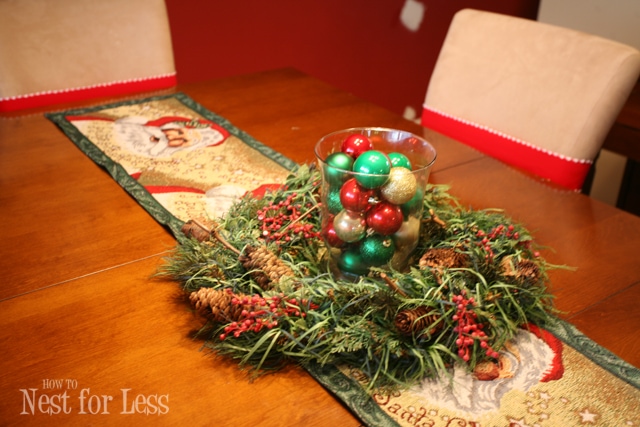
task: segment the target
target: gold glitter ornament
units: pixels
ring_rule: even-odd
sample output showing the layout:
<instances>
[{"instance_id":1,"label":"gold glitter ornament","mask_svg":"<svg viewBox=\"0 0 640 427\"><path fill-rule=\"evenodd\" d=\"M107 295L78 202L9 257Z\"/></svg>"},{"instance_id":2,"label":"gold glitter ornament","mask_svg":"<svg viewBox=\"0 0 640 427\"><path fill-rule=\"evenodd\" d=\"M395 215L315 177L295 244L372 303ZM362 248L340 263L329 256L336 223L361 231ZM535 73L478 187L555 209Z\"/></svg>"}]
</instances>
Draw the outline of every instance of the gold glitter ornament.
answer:
<instances>
[{"instance_id":1,"label":"gold glitter ornament","mask_svg":"<svg viewBox=\"0 0 640 427\"><path fill-rule=\"evenodd\" d=\"M410 255L415 249L419 241L421 223L418 218L410 216L407 221L405 221L397 232L392 235L396 248L396 252L388 264L394 269L400 271L404 271L408 264Z\"/></svg>"},{"instance_id":2,"label":"gold glitter ornament","mask_svg":"<svg viewBox=\"0 0 640 427\"><path fill-rule=\"evenodd\" d=\"M417 181L413 173L409 169L402 167L393 167L390 171L388 181L381 187L381 194L384 199L391 203L398 205L408 202L413 198L417 190Z\"/></svg>"}]
</instances>

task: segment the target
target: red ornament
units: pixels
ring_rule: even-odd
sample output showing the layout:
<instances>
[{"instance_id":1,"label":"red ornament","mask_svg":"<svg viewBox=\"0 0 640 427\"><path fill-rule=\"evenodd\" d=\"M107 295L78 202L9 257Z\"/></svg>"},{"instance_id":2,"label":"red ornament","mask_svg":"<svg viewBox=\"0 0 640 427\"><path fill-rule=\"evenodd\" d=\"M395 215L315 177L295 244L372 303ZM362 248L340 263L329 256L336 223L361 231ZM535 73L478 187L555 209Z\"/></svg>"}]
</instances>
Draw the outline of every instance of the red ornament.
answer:
<instances>
[{"instance_id":1,"label":"red ornament","mask_svg":"<svg viewBox=\"0 0 640 427\"><path fill-rule=\"evenodd\" d=\"M399 230L403 222L403 215L400 206L385 202L380 202L371 208L368 212L366 218L367 226L382 235L390 235Z\"/></svg>"},{"instance_id":2,"label":"red ornament","mask_svg":"<svg viewBox=\"0 0 640 427\"><path fill-rule=\"evenodd\" d=\"M340 201L344 209L356 212L364 212L370 208L369 199L375 196L375 191L371 189L367 189L359 185L355 178L351 178L344 183L340 191Z\"/></svg>"},{"instance_id":3,"label":"red ornament","mask_svg":"<svg viewBox=\"0 0 640 427\"><path fill-rule=\"evenodd\" d=\"M331 247L340 248L346 243L340 239L337 235L335 229L333 225L333 221L329 221L325 229L324 230L323 235L327 243Z\"/></svg>"},{"instance_id":4,"label":"red ornament","mask_svg":"<svg viewBox=\"0 0 640 427\"><path fill-rule=\"evenodd\" d=\"M373 149L373 144L369 138L361 134L353 134L346 138L343 142L341 146L341 151L349 155L355 160L360 154Z\"/></svg>"}]
</instances>

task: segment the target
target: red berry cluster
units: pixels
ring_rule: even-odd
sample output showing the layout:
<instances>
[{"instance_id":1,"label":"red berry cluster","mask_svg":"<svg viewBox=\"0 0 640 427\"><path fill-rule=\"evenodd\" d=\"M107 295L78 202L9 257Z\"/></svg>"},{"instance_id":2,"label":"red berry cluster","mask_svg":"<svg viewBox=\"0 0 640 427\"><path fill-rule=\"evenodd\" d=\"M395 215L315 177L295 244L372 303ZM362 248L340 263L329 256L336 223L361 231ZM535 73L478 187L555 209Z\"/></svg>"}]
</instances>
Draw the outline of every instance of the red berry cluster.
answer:
<instances>
[{"instance_id":1,"label":"red berry cluster","mask_svg":"<svg viewBox=\"0 0 640 427\"><path fill-rule=\"evenodd\" d=\"M285 298L282 293L280 296L267 297L265 298L259 295L235 297L231 300L231 304L250 307L250 309L246 309L241 312L240 319L231 323L224 328L224 332L219 336L220 340L224 340L230 335L237 338L243 333L250 331L255 332L261 332L264 328L269 329L278 326L278 320L284 316L306 317L306 312L302 311L303 306L308 309L317 309L318 305L311 303L305 299Z\"/></svg>"},{"instance_id":2,"label":"red berry cluster","mask_svg":"<svg viewBox=\"0 0 640 427\"><path fill-rule=\"evenodd\" d=\"M485 260L489 261L493 260L495 254L491 245L491 243L501 238L512 239L518 241L520 237L519 231L515 231L515 227L511 224L506 227L502 223L496 227L492 228L488 233L482 230L477 230L476 237L482 240L476 241L476 245L482 248L485 252ZM530 246L531 242L530 240L520 242L527 248Z\"/></svg>"},{"instance_id":3,"label":"red berry cluster","mask_svg":"<svg viewBox=\"0 0 640 427\"><path fill-rule=\"evenodd\" d=\"M461 295L455 295L452 300L456 305L457 311L453 318L458 324L452 331L459 333L456 342L458 349L458 355L467 363L470 359L470 349L477 339L480 343L481 348L486 349L486 355L493 358L497 358L498 354L487 342L488 338L483 330L484 324L477 322L477 314L471 309L477 305L473 297L466 298L466 292L463 291Z\"/></svg>"},{"instance_id":4,"label":"red berry cluster","mask_svg":"<svg viewBox=\"0 0 640 427\"><path fill-rule=\"evenodd\" d=\"M296 236L304 237L305 239L314 238L319 238L321 232L314 230L314 224L301 222L313 207L311 203L306 204L307 211L303 214L301 211L302 206L296 205L294 201L297 197L297 193L292 193L283 200L276 202L275 201L257 211L257 218L261 222L260 227L262 237L268 241L274 241L278 243L291 241Z\"/></svg>"}]
</instances>

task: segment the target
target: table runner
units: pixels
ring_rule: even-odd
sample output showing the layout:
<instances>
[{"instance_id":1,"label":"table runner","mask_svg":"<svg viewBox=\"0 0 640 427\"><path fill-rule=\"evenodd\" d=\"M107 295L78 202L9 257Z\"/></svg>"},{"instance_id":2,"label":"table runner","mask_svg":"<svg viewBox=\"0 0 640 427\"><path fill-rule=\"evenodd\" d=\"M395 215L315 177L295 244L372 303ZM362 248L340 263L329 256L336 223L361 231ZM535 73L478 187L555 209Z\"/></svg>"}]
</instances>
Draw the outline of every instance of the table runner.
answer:
<instances>
[{"instance_id":1,"label":"table runner","mask_svg":"<svg viewBox=\"0 0 640 427\"><path fill-rule=\"evenodd\" d=\"M365 423L372 426L463 426L640 425L637 408L640 404L640 371L591 341L566 322L558 320L543 331L533 328L520 334L501 356L499 377L491 381L481 381L461 369L455 369L450 377L424 382L421 386L400 392L366 394L362 376L347 367L310 365L306 367L313 377L340 399ZM282 183L295 163L254 139L222 117L204 108L181 93L51 114L46 116L59 126L74 143L95 162L100 165L160 223L167 226L178 240L184 239L180 228L190 218L207 224L224 212L247 191L257 195Z\"/></svg>"},{"instance_id":2,"label":"table runner","mask_svg":"<svg viewBox=\"0 0 640 427\"><path fill-rule=\"evenodd\" d=\"M101 166L160 223L169 227L176 238L182 238L181 225L191 218L205 222L224 213L233 202L248 191L258 194L283 182L296 163L257 141L222 117L207 110L182 93L161 96L57 113L47 114L48 118L57 124L84 153Z\"/></svg>"}]
</instances>

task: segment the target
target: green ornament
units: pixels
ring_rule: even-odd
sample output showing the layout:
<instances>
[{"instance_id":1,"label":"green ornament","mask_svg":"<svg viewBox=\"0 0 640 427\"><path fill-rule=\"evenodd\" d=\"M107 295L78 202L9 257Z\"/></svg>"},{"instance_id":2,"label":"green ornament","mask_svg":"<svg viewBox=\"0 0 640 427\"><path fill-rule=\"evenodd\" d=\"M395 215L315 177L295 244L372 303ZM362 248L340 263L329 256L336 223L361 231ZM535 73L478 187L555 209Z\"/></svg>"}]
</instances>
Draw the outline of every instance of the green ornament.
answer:
<instances>
[{"instance_id":1,"label":"green ornament","mask_svg":"<svg viewBox=\"0 0 640 427\"><path fill-rule=\"evenodd\" d=\"M412 170L412 166L410 161L404 154L395 152L393 152L388 155L392 165L392 167L403 167Z\"/></svg>"},{"instance_id":2,"label":"green ornament","mask_svg":"<svg viewBox=\"0 0 640 427\"><path fill-rule=\"evenodd\" d=\"M352 169L354 161L352 157L345 153L337 152L329 155L325 160L324 171L325 180L331 185L340 185L348 178L348 174L344 171L349 171Z\"/></svg>"},{"instance_id":3,"label":"green ornament","mask_svg":"<svg viewBox=\"0 0 640 427\"><path fill-rule=\"evenodd\" d=\"M338 260L338 267L342 272L358 275L363 275L368 273L369 267L363 260L358 247L351 247L342 252Z\"/></svg>"},{"instance_id":4,"label":"green ornament","mask_svg":"<svg viewBox=\"0 0 640 427\"><path fill-rule=\"evenodd\" d=\"M331 189L328 193L326 199L327 208L330 213L334 215L340 212L344 209L340 199L340 189Z\"/></svg>"},{"instance_id":5,"label":"green ornament","mask_svg":"<svg viewBox=\"0 0 640 427\"><path fill-rule=\"evenodd\" d=\"M370 150L361 154L356 160L353 165L353 171L357 173L355 177L359 184L366 188L372 189L380 187L387 181L389 172L391 168L391 163L388 157L385 153L375 150Z\"/></svg>"},{"instance_id":6,"label":"green ornament","mask_svg":"<svg viewBox=\"0 0 640 427\"><path fill-rule=\"evenodd\" d=\"M373 234L363 240L360 246L360 254L363 261L370 266L380 266L389 262L392 258L395 252L395 244L390 236L384 236L377 234Z\"/></svg>"},{"instance_id":7,"label":"green ornament","mask_svg":"<svg viewBox=\"0 0 640 427\"><path fill-rule=\"evenodd\" d=\"M424 191L418 185L415 195L408 201L400 206L403 216L405 220L410 216L417 216L422 206L424 197Z\"/></svg>"}]
</instances>

